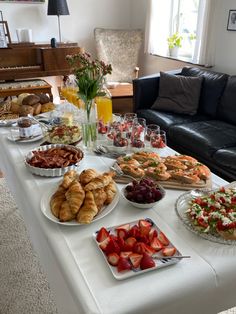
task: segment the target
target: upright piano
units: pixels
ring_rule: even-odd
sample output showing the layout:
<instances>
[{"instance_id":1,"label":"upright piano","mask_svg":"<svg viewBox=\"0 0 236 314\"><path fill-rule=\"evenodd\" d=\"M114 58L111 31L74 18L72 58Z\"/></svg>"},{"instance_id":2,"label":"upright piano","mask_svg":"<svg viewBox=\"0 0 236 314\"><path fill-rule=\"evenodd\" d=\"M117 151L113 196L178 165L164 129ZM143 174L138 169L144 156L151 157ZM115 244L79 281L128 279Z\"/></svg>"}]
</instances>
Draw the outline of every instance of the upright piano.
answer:
<instances>
[{"instance_id":1,"label":"upright piano","mask_svg":"<svg viewBox=\"0 0 236 314\"><path fill-rule=\"evenodd\" d=\"M0 48L0 81L10 81L20 79L32 78L50 76L67 75L71 72L68 64L66 60L66 56L70 54L75 54L81 52L82 48L81 48L75 43L68 43L59 44L58 48L53 48L48 44L24 44L18 43L20 44L9 44L7 48Z\"/></svg>"}]
</instances>

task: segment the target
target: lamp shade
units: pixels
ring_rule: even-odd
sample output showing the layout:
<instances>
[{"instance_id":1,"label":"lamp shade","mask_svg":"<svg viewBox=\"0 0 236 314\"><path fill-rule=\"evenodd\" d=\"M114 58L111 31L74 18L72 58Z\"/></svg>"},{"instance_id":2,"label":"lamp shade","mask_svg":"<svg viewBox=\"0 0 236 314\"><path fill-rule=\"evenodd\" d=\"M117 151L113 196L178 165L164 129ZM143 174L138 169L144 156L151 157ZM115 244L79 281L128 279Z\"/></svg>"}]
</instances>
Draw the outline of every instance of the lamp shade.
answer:
<instances>
[{"instance_id":1,"label":"lamp shade","mask_svg":"<svg viewBox=\"0 0 236 314\"><path fill-rule=\"evenodd\" d=\"M49 0L48 3L48 8L47 15L56 15L58 16L63 15L69 15L69 12L67 2L66 0Z\"/></svg>"}]
</instances>

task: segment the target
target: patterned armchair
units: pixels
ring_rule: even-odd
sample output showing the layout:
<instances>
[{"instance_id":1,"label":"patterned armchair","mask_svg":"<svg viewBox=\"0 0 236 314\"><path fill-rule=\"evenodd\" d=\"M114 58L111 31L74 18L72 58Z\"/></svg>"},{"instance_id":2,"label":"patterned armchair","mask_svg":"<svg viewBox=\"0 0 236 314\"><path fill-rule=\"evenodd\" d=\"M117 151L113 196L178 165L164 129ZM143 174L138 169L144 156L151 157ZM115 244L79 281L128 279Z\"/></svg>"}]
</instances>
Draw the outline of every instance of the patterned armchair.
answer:
<instances>
[{"instance_id":1,"label":"patterned armchair","mask_svg":"<svg viewBox=\"0 0 236 314\"><path fill-rule=\"evenodd\" d=\"M139 54L142 44L143 35L141 30L108 29L100 28L96 28L94 31L94 36L95 38L97 55L98 59L102 60L106 63L111 63L112 67L112 74L107 76L108 82L132 82L132 80L138 77L138 64Z\"/></svg>"}]
</instances>

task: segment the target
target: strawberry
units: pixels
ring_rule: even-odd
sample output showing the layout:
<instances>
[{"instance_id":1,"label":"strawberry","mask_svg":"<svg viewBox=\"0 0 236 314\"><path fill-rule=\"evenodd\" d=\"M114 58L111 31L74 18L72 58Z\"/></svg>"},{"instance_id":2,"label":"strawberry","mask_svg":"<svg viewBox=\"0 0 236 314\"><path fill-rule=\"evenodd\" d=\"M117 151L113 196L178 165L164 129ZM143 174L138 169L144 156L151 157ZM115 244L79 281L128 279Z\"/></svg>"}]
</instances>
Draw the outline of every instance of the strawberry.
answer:
<instances>
[{"instance_id":1,"label":"strawberry","mask_svg":"<svg viewBox=\"0 0 236 314\"><path fill-rule=\"evenodd\" d=\"M129 236L137 238L140 234L140 231L138 226L136 225L135 225L131 227L131 230L130 228L128 235L129 233Z\"/></svg>"},{"instance_id":2,"label":"strawberry","mask_svg":"<svg viewBox=\"0 0 236 314\"><path fill-rule=\"evenodd\" d=\"M117 266L119 261L120 257L117 253L113 252L114 253L111 253L107 255L107 259L110 265L115 266Z\"/></svg>"},{"instance_id":3,"label":"strawberry","mask_svg":"<svg viewBox=\"0 0 236 314\"><path fill-rule=\"evenodd\" d=\"M141 260L142 260L143 255L141 254L135 253L133 253L129 255L129 259L131 263L134 268L139 268Z\"/></svg>"},{"instance_id":4,"label":"strawberry","mask_svg":"<svg viewBox=\"0 0 236 314\"><path fill-rule=\"evenodd\" d=\"M114 239L110 238L110 240L105 250L106 255L107 255L114 252L118 254L120 253L120 248L118 244Z\"/></svg>"},{"instance_id":5,"label":"strawberry","mask_svg":"<svg viewBox=\"0 0 236 314\"><path fill-rule=\"evenodd\" d=\"M136 242L133 249L133 252L140 254L143 254L145 251L145 244L141 242Z\"/></svg>"},{"instance_id":6,"label":"strawberry","mask_svg":"<svg viewBox=\"0 0 236 314\"><path fill-rule=\"evenodd\" d=\"M121 272L127 270L131 270L132 268L131 264L130 263L127 258L120 257L119 260L117 267L118 272Z\"/></svg>"},{"instance_id":7,"label":"strawberry","mask_svg":"<svg viewBox=\"0 0 236 314\"><path fill-rule=\"evenodd\" d=\"M134 237L130 237L125 240L124 249L126 251L132 251L134 246L137 241Z\"/></svg>"},{"instance_id":8,"label":"strawberry","mask_svg":"<svg viewBox=\"0 0 236 314\"><path fill-rule=\"evenodd\" d=\"M144 244L144 252L145 252L149 255L151 256L156 252L155 249L150 246L146 244Z\"/></svg>"},{"instance_id":9,"label":"strawberry","mask_svg":"<svg viewBox=\"0 0 236 314\"><path fill-rule=\"evenodd\" d=\"M122 239L127 238L128 232L126 229L119 228L118 230L117 228L117 234L118 238L124 238Z\"/></svg>"},{"instance_id":10,"label":"strawberry","mask_svg":"<svg viewBox=\"0 0 236 314\"><path fill-rule=\"evenodd\" d=\"M150 268L157 266L156 265L154 261L151 256L150 256L146 253L144 253L142 259L140 263L140 267L142 270Z\"/></svg>"},{"instance_id":11,"label":"strawberry","mask_svg":"<svg viewBox=\"0 0 236 314\"><path fill-rule=\"evenodd\" d=\"M163 245L157 237L154 237L151 242L150 245L155 251L160 251L163 247Z\"/></svg>"},{"instance_id":12,"label":"strawberry","mask_svg":"<svg viewBox=\"0 0 236 314\"><path fill-rule=\"evenodd\" d=\"M123 251L121 252L120 253L120 257L125 258L127 258L134 252L130 251Z\"/></svg>"},{"instance_id":13,"label":"strawberry","mask_svg":"<svg viewBox=\"0 0 236 314\"><path fill-rule=\"evenodd\" d=\"M168 239L163 232L160 232L159 236L158 234L158 238L160 241L164 246L168 246L169 244L169 240Z\"/></svg>"},{"instance_id":14,"label":"strawberry","mask_svg":"<svg viewBox=\"0 0 236 314\"><path fill-rule=\"evenodd\" d=\"M142 235L138 236L137 235L137 239L140 243L141 242L148 244L149 244L150 240L149 242L149 238L146 234L146 236L140 236Z\"/></svg>"},{"instance_id":15,"label":"strawberry","mask_svg":"<svg viewBox=\"0 0 236 314\"><path fill-rule=\"evenodd\" d=\"M96 237L96 240L99 242L103 242L109 235L109 233L106 228L102 227L99 231Z\"/></svg>"},{"instance_id":16,"label":"strawberry","mask_svg":"<svg viewBox=\"0 0 236 314\"><path fill-rule=\"evenodd\" d=\"M104 251L106 250L107 246L110 241L110 237L107 237L106 239L99 243L99 247Z\"/></svg>"},{"instance_id":17,"label":"strawberry","mask_svg":"<svg viewBox=\"0 0 236 314\"><path fill-rule=\"evenodd\" d=\"M123 224L125 225L118 226L116 229L116 230L123 229L127 231L127 233L130 229L130 224Z\"/></svg>"},{"instance_id":18,"label":"strawberry","mask_svg":"<svg viewBox=\"0 0 236 314\"><path fill-rule=\"evenodd\" d=\"M150 231L152 226L151 223L145 220L139 220L139 227L141 236L145 236L148 235Z\"/></svg>"},{"instance_id":19,"label":"strawberry","mask_svg":"<svg viewBox=\"0 0 236 314\"><path fill-rule=\"evenodd\" d=\"M162 254L165 256L173 256L176 252L176 248L174 247L166 247L162 249Z\"/></svg>"},{"instance_id":20,"label":"strawberry","mask_svg":"<svg viewBox=\"0 0 236 314\"><path fill-rule=\"evenodd\" d=\"M149 238L150 243L153 239L154 238L158 236L158 233L156 229L152 228L149 233L148 238L149 236Z\"/></svg>"},{"instance_id":21,"label":"strawberry","mask_svg":"<svg viewBox=\"0 0 236 314\"><path fill-rule=\"evenodd\" d=\"M118 238L117 240L117 244L119 245L121 252L124 248L125 244L125 242L123 238Z\"/></svg>"}]
</instances>

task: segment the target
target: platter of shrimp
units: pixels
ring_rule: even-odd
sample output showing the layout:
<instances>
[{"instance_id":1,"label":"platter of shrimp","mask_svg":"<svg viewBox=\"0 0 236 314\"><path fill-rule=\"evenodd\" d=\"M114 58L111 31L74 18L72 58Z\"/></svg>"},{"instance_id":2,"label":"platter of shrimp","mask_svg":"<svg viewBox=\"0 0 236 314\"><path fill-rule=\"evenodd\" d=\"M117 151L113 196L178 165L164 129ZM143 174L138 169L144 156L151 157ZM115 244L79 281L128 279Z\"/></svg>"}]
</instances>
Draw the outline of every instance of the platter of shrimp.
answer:
<instances>
[{"instance_id":1,"label":"platter of shrimp","mask_svg":"<svg viewBox=\"0 0 236 314\"><path fill-rule=\"evenodd\" d=\"M211 188L212 184L211 179L211 172L209 168L197 160L197 159L187 155L173 155L164 157L160 157L157 153L153 152L140 151L135 153L117 158L115 166L120 168L124 175L118 175L115 177L115 181L121 183L127 183L133 178L138 180L144 177L149 177L161 183L162 187L177 189L190 190L194 188Z\"/></svg>"}]
</instances>

